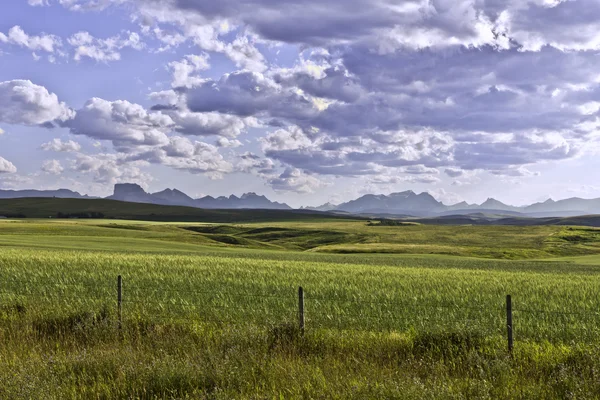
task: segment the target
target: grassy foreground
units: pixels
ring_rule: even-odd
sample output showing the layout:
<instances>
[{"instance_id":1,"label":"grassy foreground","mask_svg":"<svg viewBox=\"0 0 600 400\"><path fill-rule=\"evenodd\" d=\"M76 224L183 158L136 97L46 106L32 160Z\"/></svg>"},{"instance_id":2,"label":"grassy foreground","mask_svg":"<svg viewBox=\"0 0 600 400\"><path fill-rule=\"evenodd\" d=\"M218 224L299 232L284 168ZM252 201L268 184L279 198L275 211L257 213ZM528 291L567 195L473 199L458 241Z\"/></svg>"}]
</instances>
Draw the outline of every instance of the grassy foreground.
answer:
<instances>
[{"instance_id":1,"label":"grassy foreground","mask_svg":"<svg viewBox=\"0 0 600 400\"><path fill-rule=\"evenodd\" d=\"M323 223L316 221L240 225L160 224L98 221L40 222L0 221L0 398L366 398L592 398L600 396L600 281L596 231L582 228L536 227L424 227L365 228L358 222ZM381 246L427 248L430 254L364 254L361 248L376 237ZM512 356L506 351L504 295L513 295L516 345ZM297 327L297 286L306 289L307 332L300 336ZM116 327L116 275L123 275L123 327ZM487 258L459 257L445 254L460 241L462 253ZM352 254L334 254L335 246L353 245Z\"/></svg>"}]
</instances>

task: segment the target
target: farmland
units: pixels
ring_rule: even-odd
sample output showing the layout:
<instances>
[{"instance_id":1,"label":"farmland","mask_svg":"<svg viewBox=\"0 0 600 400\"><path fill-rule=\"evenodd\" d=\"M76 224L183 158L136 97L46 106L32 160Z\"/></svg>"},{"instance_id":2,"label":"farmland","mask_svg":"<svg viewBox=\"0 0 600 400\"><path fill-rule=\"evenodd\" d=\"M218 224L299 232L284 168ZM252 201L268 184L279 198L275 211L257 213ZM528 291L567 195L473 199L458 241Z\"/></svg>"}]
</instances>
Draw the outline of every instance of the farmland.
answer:
<instances>
[{"instance_id":1,"label":"farmland","mask_svg":"<svg viewBox=\"0 0 600 400\"><path fill-rule=\"evenodd\" d=\"M598 375L600 368L600 229L561 226L368 226L366 221L301 217L295 220L225 223L117 221L113 220L0 220L0 398L558 398L588 398L600 395ZM512 356L506 349L505 295L513 295L515 346ZM297 328L298 286L305 289L306 331L302 336ZM116 297L117 274L123 277L122 328L118 329Z\"/></svg>"}]
</instances>

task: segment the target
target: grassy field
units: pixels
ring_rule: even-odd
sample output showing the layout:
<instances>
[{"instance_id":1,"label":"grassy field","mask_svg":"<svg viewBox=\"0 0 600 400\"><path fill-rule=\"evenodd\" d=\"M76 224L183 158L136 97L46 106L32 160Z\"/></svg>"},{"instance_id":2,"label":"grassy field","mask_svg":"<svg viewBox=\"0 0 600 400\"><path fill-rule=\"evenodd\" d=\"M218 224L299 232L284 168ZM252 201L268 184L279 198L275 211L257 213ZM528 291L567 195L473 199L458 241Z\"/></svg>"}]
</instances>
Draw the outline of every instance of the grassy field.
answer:
<instances>
[{"instance_id":1,"label":"grassy field","mask_svg":"<svg viewBox=\"0 0 600 400\"><path fill-rule=\"evenodd\" d=\"M365 221L304 219L295 221L227 224L172 223L102 220L0 220L0 398L261 398L592 398L600 396L600 230L573 227L367 226ZM512 356L506 351L505 294L513 295L515 350ZM302 336L297 329L297 286L305 288L307 330ZM116 275L123 275L123 326L117 329Z\"/></svg>"}]
</instances>

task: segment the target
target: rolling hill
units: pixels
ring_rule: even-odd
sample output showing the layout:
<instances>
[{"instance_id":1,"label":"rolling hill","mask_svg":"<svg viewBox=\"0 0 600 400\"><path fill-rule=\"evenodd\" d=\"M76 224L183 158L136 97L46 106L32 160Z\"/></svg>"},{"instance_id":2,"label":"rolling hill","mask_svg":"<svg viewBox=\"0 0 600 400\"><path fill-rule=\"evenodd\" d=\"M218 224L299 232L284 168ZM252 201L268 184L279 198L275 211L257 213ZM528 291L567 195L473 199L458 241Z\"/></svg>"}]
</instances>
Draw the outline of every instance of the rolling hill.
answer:
<instances>
[{"instance_id":1,"label":"rolling hill","mask_svg":"<svg viewBox=\"0 0 600 400\"><path fill-rule=\"evenodd\" d=\"M338 219L350 218L345 216L306 210L283 210L241 209L237 210L205 209L190 207L158 205L146 203L139 203L102 199L72 199L50 198L20 198L18 199L0 199L0 216L9 217L44 218L55 218L60 213L66 216L83 217L88 214L95 217L157 221L224 222L239 222L280 221L306 219L321 219L325 218Z\"/></svg>"},{"instance_id":2,"label":"rolling hill","mask_svg":"<svg viewBox=\"0 0 600 400\"><path fill-rule=\"evenodd\" d=\"M204 222L218 223L237 222L261 222L324 219L340 220L347 219L382 219L387 221L408 222L424 224L451 225L503 225L526 226L555 225L570 225L600 227L600 215L595 215L568 217L553 217L537 218L497 213L472 212L471 214L459 214L417 218L405 216L398 218L390 214L370 215L365 214L361 215L305 210L229 209L203 209L192 207L160 205L101 199L26 198L18 199L0 199L0 217L17 218L94 218L125 219L155 221Z\"/></svg>"}]
</instances>

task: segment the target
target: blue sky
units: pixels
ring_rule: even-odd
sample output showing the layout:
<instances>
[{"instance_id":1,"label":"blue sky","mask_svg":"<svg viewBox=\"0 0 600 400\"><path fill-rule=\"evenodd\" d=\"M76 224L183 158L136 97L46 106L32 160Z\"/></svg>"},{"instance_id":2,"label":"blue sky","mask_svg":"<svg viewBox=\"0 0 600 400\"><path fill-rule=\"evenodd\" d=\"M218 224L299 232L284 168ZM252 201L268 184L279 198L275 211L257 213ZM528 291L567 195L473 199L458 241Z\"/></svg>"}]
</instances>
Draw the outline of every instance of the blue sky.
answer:
<instances>
[{"instance_id":1,"label":"blue sky","mask_svg":"<svg viewBox=\"0 0 600 400\"><path fill-rule=\"evenodd\" d=\"M346 201L367 193L387 193L406 190L428 191L447 204L460 201L481 202L490 196L517 205L549 198L600 197L598 149L600 116L600 5L597 1L530 0L526 1L478 0L334 0L326 4L320 1L230 0L7 0L0 18L0 189L67 188L93 195L107 196L116 182L137 182L150 192L175 187L193 196L240 194L251 191L297 206Z\"/></svg>"}]
</instances>

